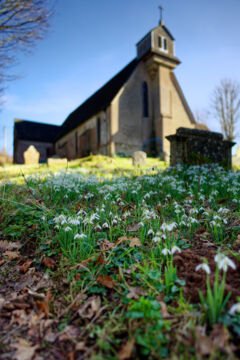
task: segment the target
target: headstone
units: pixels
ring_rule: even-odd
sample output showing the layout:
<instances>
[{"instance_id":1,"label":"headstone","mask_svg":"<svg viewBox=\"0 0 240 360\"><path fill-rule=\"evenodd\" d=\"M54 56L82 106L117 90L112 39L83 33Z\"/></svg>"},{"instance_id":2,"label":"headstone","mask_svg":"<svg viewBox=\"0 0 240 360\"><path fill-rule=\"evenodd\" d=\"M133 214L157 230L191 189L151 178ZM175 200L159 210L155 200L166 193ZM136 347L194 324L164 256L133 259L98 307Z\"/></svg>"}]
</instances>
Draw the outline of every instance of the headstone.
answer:
<instances>
[{"instance_id":1,"label":"headstone","mask_svg":"<svg viewBox=\"0 0 240 360\"><path fill-rule=\"evenodd\" d=\"M39 164L40 154L37 150L33 145L32 145L28 147L28 148L24 153L24 163L27 164Z\"/></svg>"},{"instance_id":2,"label":"headstone","mask_svg":"<svg viewBox=\"0 0 240 360\"><path fill-rule=\"evenodd\" d=\"M233 163L233 165L239 167L240 165L240 146L238 146L236 150L236 154L232 157Z\"/></svg>"},{"instance_id":3,"label":"headstone","mask_svg":"<svg viewBox=\"0 0 240 360\"><path fill-rule=\"evenodd\" d=\"M141 151L135 151L132 156L132 164L135 166L142 166L146 165L147 154L145 152Z\"/></svg>"},{"instance_id":4,"label":"headstone","mask_svg":"<svg viewBox=\"0 0 240 360\"><path fill-rule=\"evenodd\" d=\"M175 135L170 135L166 137L171 143L170 158L170 165L183 164L200 165L204 164L217 163L226 168L231 168L232 164L231 148L235 143L230 141L224 140L222 134L220 133L203 130L184 128L178 128Z\"/></svg>"},{"instance_id":5,"label":"headstone","mask_svg":"<svg viewBox=\"0 0 240 360\"><path fill-rule=\"evenodd\" d=\"M67 166L68 162L67 158L58 158L53 156L53 157L47 159L47 162L48 166L62 165Z\"/></svg>"}]
</instances>

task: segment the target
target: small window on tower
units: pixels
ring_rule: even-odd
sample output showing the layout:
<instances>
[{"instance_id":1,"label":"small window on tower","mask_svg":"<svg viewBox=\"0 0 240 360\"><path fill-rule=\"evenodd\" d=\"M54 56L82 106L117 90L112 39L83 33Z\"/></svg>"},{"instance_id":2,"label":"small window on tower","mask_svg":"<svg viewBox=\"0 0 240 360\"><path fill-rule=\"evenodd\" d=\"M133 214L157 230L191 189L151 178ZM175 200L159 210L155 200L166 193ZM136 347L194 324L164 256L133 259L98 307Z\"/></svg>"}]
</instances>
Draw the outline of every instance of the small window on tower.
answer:
<instances>
[{"instance_id":1,"label":"small window on tower","mask_svg":"<svg viewBox=\"0 0 240 360\"><path fill-rule=\"evenodd\" d=\"M164 38L164 50L167 50L167 40L168 39Z\"/></svg>"},{"instance_id":2,"label":"small window on tower","mask_svg":"<svg viewBox=\"0 0 240 360\"><path fill-rule=\"evenodd\" d=\"M160 35L158 38L158 47L161 48L162 48L162 38Z\"/></svg>"},{"instance_id":3,"label":"small window on tower","mask_svg":"<svg viewBox=\"0 0 240 360\"><path fill-rule=\"evenodd\" d=\"M165 37L161 36L159 36L158 39L158 48L163 51L167 52L168 50L168 46L167 39Z\"/></svg>"}]
</instances>

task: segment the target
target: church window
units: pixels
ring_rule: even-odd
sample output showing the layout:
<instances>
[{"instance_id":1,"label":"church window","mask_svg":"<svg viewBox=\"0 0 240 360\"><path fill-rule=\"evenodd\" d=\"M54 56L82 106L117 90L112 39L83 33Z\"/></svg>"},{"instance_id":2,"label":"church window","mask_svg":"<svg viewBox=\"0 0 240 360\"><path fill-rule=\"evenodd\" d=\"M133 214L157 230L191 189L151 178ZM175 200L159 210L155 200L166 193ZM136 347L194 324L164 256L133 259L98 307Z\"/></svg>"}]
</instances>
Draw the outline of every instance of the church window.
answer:
<instances>
[{"instance_id":1,"label":"church window","mask_svg":"<svg viewBox=\"0 0 240 360\"><path fill-rule=\"evenodd\" d=\"M159 36L158 39L158 45L159 49L163 51L167 51L168 50L168 46L167 39L165 37L161 36Z\"/></svg>"},{"instance_id":2,"label":"church window","mask_svg":"<svg viewBox=\"0 0 240 360\"><path fill-rule=\"evenodd\" d=\"M158 47L161 48L162 48L162 38L160 35L158 38Z\"/></svg>"},{"instance_id":3,"label":"church window","mask_svg":"<svg viewBox=\"0 0 240 360\"><path fill-rule=\"evenodd\" d=\"M148 94L148 86L147 82L143 82L142 87L142 93L143 109L143 117L148 117L149 115L149 111Z\"/></svg>"},{"instance_id":4,"label":"church window","mask_svg":"<svg viewBox=\"0 0 240 360\"><path fill-rule=\"evenodd\" d=\"M79 133L75 132L75 152L77 156L78 154L78 134Z\"/></svg>"},{"instance_id":5,"label":"church window","mask_svg":"<svg viewBox=\"0 0 240 360\"><path fill-rule=\"evenodd\" d=\"M167 40L168 39L164 38L164 50L167 50Z\"/></svg>"},{"instance_id":6,"label":"church window","mask_svg":"<svg viewBox=\"0 0 240 360\"><path fill-rule=\"evenodd\" d=\"M101 143L101 119L99 118L97 118L97 146L100 147Z\"/></svg>"}]
</instances>

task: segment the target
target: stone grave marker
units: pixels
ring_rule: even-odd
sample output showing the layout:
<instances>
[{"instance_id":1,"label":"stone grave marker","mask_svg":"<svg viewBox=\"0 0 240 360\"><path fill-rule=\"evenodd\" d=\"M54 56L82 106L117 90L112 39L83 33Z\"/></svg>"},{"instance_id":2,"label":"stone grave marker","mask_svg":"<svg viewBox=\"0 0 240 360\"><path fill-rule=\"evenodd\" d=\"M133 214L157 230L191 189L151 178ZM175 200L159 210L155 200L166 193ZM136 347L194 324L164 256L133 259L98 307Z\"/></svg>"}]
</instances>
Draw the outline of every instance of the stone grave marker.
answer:
<instances>
[{"instance_id":1,"label":"stone grave marker","mask_svg":"<svg viewBox=\"0 0 240 360\"><path fill-rule=\"evenodd\" d=\"M39 164L40 154L37 150L33 145L30 145L26 151L24 153L24 163L27 164Z\"/></svg>"},{"instance_id":2,"label":"stone grave marker","mask_svg":"<svg viewBox=\"0 0 240 360\"><path fill-rule=\"evenodd\" d=\"M145 152L141 151L135 151L132 156L132 164L135 166L142 166L146 165L147 154Z\"/></svg>"},{"instance_id":3,"label":"stone grave marker","mask_svg":"<svg viewBox=\"0 0 240 360\"><path fill-rule=\"evenodd\" d=\"M182 164L197 165L217 163L226 168L230 169L232 165L232 161L231 148L235 143L230 141L224 140L223 135L220 133L209 131L196 129L182 128L177 128L176 134L167 136L166 137L170 142L170 153L171 151L170 160L170 165Z\"/></svg>"}]
</instances>

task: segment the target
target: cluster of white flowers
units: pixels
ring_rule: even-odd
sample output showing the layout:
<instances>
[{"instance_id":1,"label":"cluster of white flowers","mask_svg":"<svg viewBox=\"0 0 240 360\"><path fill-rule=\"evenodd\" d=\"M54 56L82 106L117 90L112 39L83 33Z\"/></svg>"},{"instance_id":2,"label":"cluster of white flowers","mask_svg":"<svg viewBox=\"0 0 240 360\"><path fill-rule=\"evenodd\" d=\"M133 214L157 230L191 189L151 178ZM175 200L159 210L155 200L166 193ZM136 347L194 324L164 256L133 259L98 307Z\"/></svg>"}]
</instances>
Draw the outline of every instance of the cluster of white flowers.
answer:
<instances>
[{"instance_id":1,"label":"cluster of white flowers","mask_svg":"<svg viewBox=\"0 0 240 360\"><path fill-rule=\"evenodd\" d=\"M175 246L174 245L171 249L165 248L162 250L162 254L166 256L168 255L172 255L176 253L181 253L181 249L179 247Z\"/></svg>"},{"instance_id":2,"label":"cluster of white flowers","mask_svg":"<svg viewBox=\"0 0 240 360\"><path fill-rule=\"evenodd\" d=\"M230 258L225 255L221 253L219 253L215 255L214 260L219 270L224 270L222 271L227 272L228 268L230 268L234 270L236 269L236 265L235 264ZM207 263L203 263L198 265L197 264L196 271L202 270L209 274L211 273L211 270L208 264Z\"/></svg>"}]
</instances>

